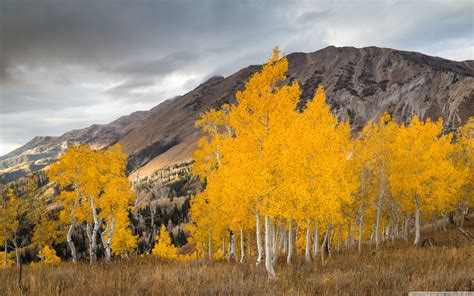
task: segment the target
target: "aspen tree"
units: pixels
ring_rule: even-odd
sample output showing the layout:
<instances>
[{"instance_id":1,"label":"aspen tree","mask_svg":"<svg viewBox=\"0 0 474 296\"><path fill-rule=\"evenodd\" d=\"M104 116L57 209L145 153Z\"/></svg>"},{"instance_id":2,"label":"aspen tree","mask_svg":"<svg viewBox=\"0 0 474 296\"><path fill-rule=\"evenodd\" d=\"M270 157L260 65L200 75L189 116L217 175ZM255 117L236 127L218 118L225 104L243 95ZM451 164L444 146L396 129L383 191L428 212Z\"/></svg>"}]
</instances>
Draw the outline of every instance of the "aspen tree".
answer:
<instances>
[{"instance_id":1,"label":"aspen tree","mask_svg":"<svg viewBox=\"0 0 474 296\"><path fill-rule=\"evenodd\" d=\"M165 225L163 224L160 230L159 236L155 239L157 239L157 243L153 249L152 252L153 255L159 258L168 260L175 259L177 256L177 248L172 245L170 236L169 235Z\"/></svg>"},{"instance_id":2,"label":"aspen tree","mask_svg":"<svg viewBox=\"0 0 474 296\"><path fill-rule=\"evenodd\" d=\"M452 150L451 135L442 135L442 121L433 122L429 119L422 123L415 114L408 126L402 127L394 139L393 150L394 155L391 166L390 182L393 193L399 197L399 203L405 212L414 212L415 220L415 245L419 244L421 239L420 232L421 217L422 211L428 215L441 205L436 196L456 198L452 195L460 188L462 178L456 178L456 170L453 164L449 160L449 156ZM447 180L450 186L443 186Z\"/></svg>"}]
</instances>

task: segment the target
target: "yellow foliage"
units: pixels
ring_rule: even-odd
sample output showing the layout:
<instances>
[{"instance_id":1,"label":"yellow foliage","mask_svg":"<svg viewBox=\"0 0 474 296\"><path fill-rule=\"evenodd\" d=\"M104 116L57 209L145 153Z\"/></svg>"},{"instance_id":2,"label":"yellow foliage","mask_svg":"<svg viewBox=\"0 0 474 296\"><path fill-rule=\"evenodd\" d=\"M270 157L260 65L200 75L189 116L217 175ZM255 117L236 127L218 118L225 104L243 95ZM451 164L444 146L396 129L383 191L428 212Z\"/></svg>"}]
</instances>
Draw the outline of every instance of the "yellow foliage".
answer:
<instances>
[{"instance_id":1,"label":"yellow foliage","mask_svg":"<svg viewBox=\"0 0 474 296\"><path fill-rule=\"evenodd\" d=\"M51 248L47 245L43 248L44 260L44 264L58 264L61 262L61 258L56 255L56 251L52 248ZM38 256L41 260L41 255L39 255Z\"/></svg>"},{"instance_id":2,"label":"yellow foliage","mask_svg":"<svg viewBox=\"0 0 474 296\"><path fill-rule=\"evenodd\" d=\"M0 252L0 268L3 268L13 266L15 263L13 258L14 256L13 252L11 252L7 253L7 257L6 264L5 263L5 252Z\"/></svg>"},{"instance_id":3,"label":"yellow foliage","mask_svg":"<svg viewBox=\"0 0 474 296\"><path fill-rule=\"evenodd\" d=\"M163 224L160 230L160 232L157 238L157 243L153 249L151 254L159 258L169 260L176 259L177 257L177 248L172 245L170 235L169 237L168 232L164 224Z\"/></svg>"}]
</instances>

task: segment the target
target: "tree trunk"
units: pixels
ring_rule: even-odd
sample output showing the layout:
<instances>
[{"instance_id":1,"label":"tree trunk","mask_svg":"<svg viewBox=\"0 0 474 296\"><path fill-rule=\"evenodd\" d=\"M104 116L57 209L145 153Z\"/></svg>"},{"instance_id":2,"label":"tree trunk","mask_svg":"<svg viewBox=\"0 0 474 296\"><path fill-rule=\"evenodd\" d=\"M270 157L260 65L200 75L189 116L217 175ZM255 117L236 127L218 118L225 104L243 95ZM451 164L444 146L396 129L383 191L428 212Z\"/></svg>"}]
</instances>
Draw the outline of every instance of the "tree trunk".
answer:
<instances>
[{"instance_id":1,"label":"tree trunk","mask_svg":"<svg viewBox=\"0 0 474 296\"><path fill-rule=\"evenodd\" d=\"M248 253L248 257L249 259L252 258L252 243L251 239L252 237L251 232L250 232L247 237L248 237L247 249Z\"/></svg>"},{"instance_id":2,"label":"tree trunk","mask_svg":"<svg viewBox=\"0 0 474 296\"><path fill-rule=\"evenodd\" d=\"M4 244L5 242L4 257L4 265L5 269L7 267L8 259L8 249L7 240L5 240Z\"/></svg>"},{"instance_id":3,"label":"tree trunk","mask_svg":"<svg viewBox=\"0 0 474 296\"><path fill-rule=\"evenodd\" d=\"M362 252L362 247L363 235L364 217L365 214L364 211L362 211L360 216L359 225L359 232L358 249L358 253L361 254Z\"/></svg>"},{"instance_id":4,"label":"tree trunk","mask_svg":"<svg viewBox=\"0 0 474 296\"><path fill-rule=\"evenodd\" d=\"M455 212L449 212L449 223L451 224L455 224L454 215Z\"/></svg>"},{"instance_id":5,"label":"tree trunk","mask_svg":"<svg viewBox=\"0 0 474 296\"><path fill-rule=\"evenodd\" d=\"M280 231L281 235L279 248L279 252L283 251L284 255L286 253L285 246L286 227L285 219L283 217L281 224Z\"/></svg>"},{"instance_id":6,"label":"tree trunk","mask_svg":"<svg viewBox=\"0 0 474 296\"><path fill-rule=\"evenodd\" d=\"M76 188L77 198L74 203L73 207L70 214L70 223L67 234L67 244L71 250L72 262L75 263L77 262L77 255L75 247L74 242L72 239L72 233L73 233L76 221L76 218L74 217L76 208L77 208L80 197L79 193L78 188Z\"/></svg>"},{"instance_id":7,"label":"tree trunk","mask_svg":"<svg viewBox=\"0 0 474 296\"><path fill-rule=\"evenodd\" d=\"M294 222L292 218L291 218L289 222L288 237L288 249L287 260L287 264L291 264L291 262L293 254L294 249L293 248L294 239L293 232L293 226Z\"/></svg>"},{"instance_id":8,"label":"tree trunk","mask_svg":"<svg viewBox=\"0 0 474 296\"><path fill-rule=\"evenodd\" d=\"M288 253L288 234L286 228L286 220L283 220L284 224L282 228L283 246L283 253L286 254Z\"/></svg>"},{"instance_id":9,"label":"tree trunk","mask_svg":"<svg viewBox=\"0 0 474 296\"><path fill-rule=\"evenodd\" d=\"M418 198L416 196L415 198L415 239L414 244L417 245L420 243L420 214Z\"/></svg>"},{"instance_id":10,"label":"tree trunk","mask_svg":"<svg viewBox=\"0 0 474 296\"><path fill-rule=\"evenodd\" d=\"M330 226L328 225L323 241L321 245L321 261L323 265L324 263L325 252L328 250L327 248L329 232L330 232Z\"/></svg>"},{"instance_id":11,"label":"tree trunk","mask_svg":"<svg viewBox=\"0 0 474 296\"><path fill-rule=\"evenodd\" d=\"M370 238L370 248L372 249L373 242L375 234L375 226L376 225L372 224L372 230Z\"/></svg>"},{"instance_id":12,"label":"tree trunk","mask_svg":"<svg viewBox=\"0 0 474 296\"><path fill-rule=\"evenodd\" d=\"M338 248L337 250L339 254L342 252L342 224L340 224L338 228Z\"/></svg>"},{"instance_id":13,"label":"tree trunk","mask_svg":"<svg viewBox=\"0 0 474 296\"><path fill-rule=\"evenodd\" d=\"M349 251L350 249L352 237L351 239L351 224L349 221L348 226L348 231L346 245L346 250Z\"/></svg>"},{"instance_id":14,"label":"tree trunk","mask_svg":"<svg viewBox=\"0 0 474 296\"><path fill-rule=\"evenodd\" d=\"M201 239L201 258L204 259L205 257L205 246L203 241Z\"/></svg>"},{"instance_id":15,"label":"tree trunk","mask_svg":"<svg viewBox=\"0 0 474 296\"><path fill-rule=\"evenodd\" d=\"M213 231L209 230L209 235L208 250L208 257L211 261L212 259L212 232Z\"/></svg>"},{"instance_id":16,"label":"tree trunk","mask_svg":"<svg viewBox=\"0 0 474 296\"><path fill-rule=\"evenodd\" d=\"M235 231L231 230L229 232L229 246L230 244L229 256L231 260L236 260L235 243L235 237L234 232Z\"/></svg>"},{"instance_id":17,"label":"tree trunk","mask_svg":"<svg viewBox=\"0 0 474 296\"><path fill-rule=\"evenodd\" d=\"M241 242L240 249L240 262L243 263L244 259L245 252L244 243L244 235L242 227L240 229L240 238Z\"/></svg>"},{"instance_id":18,"label":"tree trunk","mask_svg":"<svg viewBox=\"0 0 474 296\"><path fill-rule=\"evenodd\" d=\"M466 207L461 207L460 210L460 223L459 223L461 228L463 229L464 227L464 222L468 220L468 208Z\"/></svg>"},{"instance_id":19,"label":"tree trunk","mask_svg":"<svg viewBox=\"0 0 474 296\"><path fill-rule=\"evenodd\" d=\"M40 241L39 245L39 249L40 253L41 264L44 264L44 254L43 245L41 241Z\"/></svg>"},{"instance_id":20,"label":"tree trunk","mask_svg":"<svg viewBox=\"0 0 474 296\"><path fill-rule=\"evenodd\" d=\"M384 174L382 171L380 181L380 193L377 202L376 222L375 233L375 239L376 249L378 249L380 242L379 231L380 233L380 223L382 207L382 201L385 193L384 190L384 183L383 185L384 179Z\"/></svg>"},{"instance_id":21,"label":"tree trunk","mask_svg":"<svg viewBox=\"0 0 474 296\"><path fill-rule=\"evenodd\" d=\"M330 223L328 226L328 235L327 244L328 254L330 258L332 255L331 237L331 235L332 226Z\"/></svg>"},{"instance_id":22,"label":"tree trunk","mask_svg":"<svg viewBox=\"0 0 474 296\"><path fill-rule=\"evenodd\" d=\"M110 225L108 222L105 231L101 233L101 240L105 251L106 261L109 262L111 261L112 252L111 251L111 246L114 232L115 228L115 219L111 217L110 223L111 221ZM106 236L109 231L107 241L105 239L105 234Z\"/></svg>"},{"instance_id":23,"label":"tree trunk","mask_svg":"<svg viewBox=\"0 0 474 296\"><path fill-rule=\"evenodd\" d=\"M156 229L155 220L156 210L156 206L153 206L153 208L150 204L151 223L152 233L150 241L150 248L151 248L156 237Z\"/></svg>"},{"instance_id":24,"label":"tree trunk","mask_svg":"<svg viewBox=\"0 0 474 296\"><path fill-rule=\"evenodd\" d=\"M409 228L410 217L406 215L405 214L404 226L403 237L406 242L408 240Z\"/></svg>"},{"instance_id":25,"label":"tree trunk","mask_svg":"<svg viewBox=\"0 0 474 296\"><path fill-rule=\"evenodd\" d=\"M443 231L446 232L447 230L446 225L446 221L448 217L447 218L448 214L446 213L444 213L443 216L442 221Z\"/></svg>"},{"instance_id":26,"label":"tree trunk","mask_svg":"<svg viewBox=\"0 0 474 296\"><path fill-rule=\"evenodd\" d=\"M13 239L13 242L15 250L16 262L17 266L20 266L20 256L18 250L18 246L15 239L14 241Z\"/></svg>"},{"instance_id":27,"label":"tree trunk","mask_svg":"<svg viewBox=\"0 0 474 296\"><path fill-rule=\"evenodd\" d=\"M275 273L272 262L271 249L271 221L269 216L265 216L265 264L267 272L270 278L275 278Z\"/></svg>"},{"instance_id":28,"label":"tree trunk","mask_svg":"<svg viewBox=\"0 0 474 296\"><path fill-rule=\"evenodd\" d=\"M319 229L317 225L316 224L315 231L313 245L314 258L316 258L316 256L319 250Z\"/></svg>"},{"instance_id":29,"label":"tree trunk","mask_svg":"<svg viewBox=\"0 0 474 296\"><path fill-rule=\"evenodd\" d=\"M222 236L222 244L223 258L225 258L226 254L226 243L225 236Z\"/></svg>"},{"instance_id":30,"label":"tree trunk","mask_svg":"<svg viewBox=\"0 0 474 296\"><path fill-rule=\"evenodd\" d=\"M90 252L90 264L95 264L97 261L97 235L99 228L99 221L97 215L97 211L94 204L94 201L93 196L89 198L94 223L92 232L91 236L91 240L90 247L91 247Z\"/></svg>"},{"instance_id":31,"label":"tree trunk","mask_svg":"<svg viewBox=\"0 0 474 296\"><path fill-rule=\"evenodd\" d=\"M277 254L277 242L278 232L277 227L275 223L271 222L271 235L272 233L271 240L272 244L271 248L272 252L272 260L274 260Z\"/></svg>"},{"instance_id":32,"label":"tree trunk","mask_svg":"<svg viewBox=\"0 0 474 296\"><path fill-rule=\"evenodd\" d=\"M388 228L386 232L387 236L387 239L393 241L393 237L394 219L394 211L392 203L390 206L390 214L389 219Z\"/></svg>"},{"instance_id":33,"label":"tree trunk","mask_svg":"<svg viewBox=\"0 0 474 296\"><path fill-rule=\"evenodd\" d=\"M400 219L399 214L398 212L395 224L394 233L394 238L398 238L397 239L399 238L399 221Z\"/></svg>"},{"instance_id":34,"label":"tree trunk","mask_svg":"<svg viewBox=\"0 0 474 296\"><path fill-rule=\"evenodd\" d=\"M263 258L263 250L261 234L260 219L260 217L258 211L256 213L256 239L258 255L257 260L257 265L258 265L262 262Z\"/></svg>"},{"instance_id":35,"label":"tree trunk","mask_svg":"<svg viewBox=\"0 0 474 296\"><path fill-rule=\"evenodd\" d=\"M311 254L310 250L311 242L311 235L309 221L307 226L306 233L306 239L305 254L305 258L306 262L311 262Z\"/></svg>"}]
</instances>

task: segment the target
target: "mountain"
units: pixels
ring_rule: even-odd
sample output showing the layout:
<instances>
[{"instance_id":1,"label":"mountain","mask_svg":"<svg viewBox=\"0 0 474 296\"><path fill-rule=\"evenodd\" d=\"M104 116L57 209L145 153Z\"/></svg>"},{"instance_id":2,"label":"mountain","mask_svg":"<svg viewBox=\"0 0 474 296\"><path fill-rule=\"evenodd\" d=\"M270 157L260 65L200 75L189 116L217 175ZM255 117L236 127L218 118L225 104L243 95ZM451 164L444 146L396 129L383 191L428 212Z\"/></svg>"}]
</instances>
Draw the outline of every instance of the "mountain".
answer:
<instances>
[{"instance_id":1,"label":"mountain","mask_svg":"<svg viewBox=\"0 0 474 296\"><path fill-rule=\"evenodd\" d=\"M331 46L311 53L293 53L288 55L289 67L287 74L289 82L297 79L302 89L302 103L311 98L320 83L325 87L332 112L344 120L349 120L356 133L368 120L375 119L386 111L392 114L397 120L406 122L415 113L424 118L436 119L442 116L446 130L452 130L474 115L474 60L458 62L422 54L385 48L371 47L361 48ZM93 125L87 128L68 132L59 137L37 137L21 147L0 158L0 181L7 182L35 170L41 169L56 159L70 145L86 144L100 149L119 142L130 156L128 170L132 171L140 168L140 176L150 175L153 171L172 164L190 160L200 134L194 127L194 122L202 112L235 101L235 91L243 89L245 82L261 66L249 66L227 77L213 77L186 94L164 102L148 111L135 112L104 125Z\"/></svg>"}]
</instances>

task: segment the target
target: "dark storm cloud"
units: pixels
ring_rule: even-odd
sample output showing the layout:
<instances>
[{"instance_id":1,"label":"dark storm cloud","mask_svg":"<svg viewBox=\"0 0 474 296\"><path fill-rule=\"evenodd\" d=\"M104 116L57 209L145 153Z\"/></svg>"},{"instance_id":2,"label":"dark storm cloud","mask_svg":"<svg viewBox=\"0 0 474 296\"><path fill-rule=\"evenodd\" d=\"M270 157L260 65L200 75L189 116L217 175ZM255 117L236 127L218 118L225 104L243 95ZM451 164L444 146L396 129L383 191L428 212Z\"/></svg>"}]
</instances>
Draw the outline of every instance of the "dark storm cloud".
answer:
<instances>
[{"instance_id":1,"label":"dark storm cloud","mask_svg":"<svg viewBox=\"0 0 474 296\"><path fill-rule=\"evenodd\" d=\"M429 54L459 60L472 59L473 43L473 5L471 1L370 1L334 1L277 1L187 0L183 1L147 0L127 1L99 0L0 0L0 154L25 142L35 135L57 135L72 128L79 128L92 123L106 123L122 115L141 109L151 108L165 99L187 92L212 75L228 75L247 65L262 63L277 43L286 54L295 51L314 51L331 44L338 46L350 45L359 47L372 45L419 51Z\"/></svg>"},{"instance_id":2,"label":"dark storm cloud","mask_svg":"<svg viewBox=\"0 0 474 296\"><path fill-rule=\"evenodd\" d=\"M153 60L146 60L130 62L128 63L119 65L113 69L109 69L113 72L125 74L139 75L154 76L160 76L165 75L180 69L184 66L189 65L194 60L198 58L198 54L193 52L176 52L159 59Z\"/></svg>"}]
</instances>

